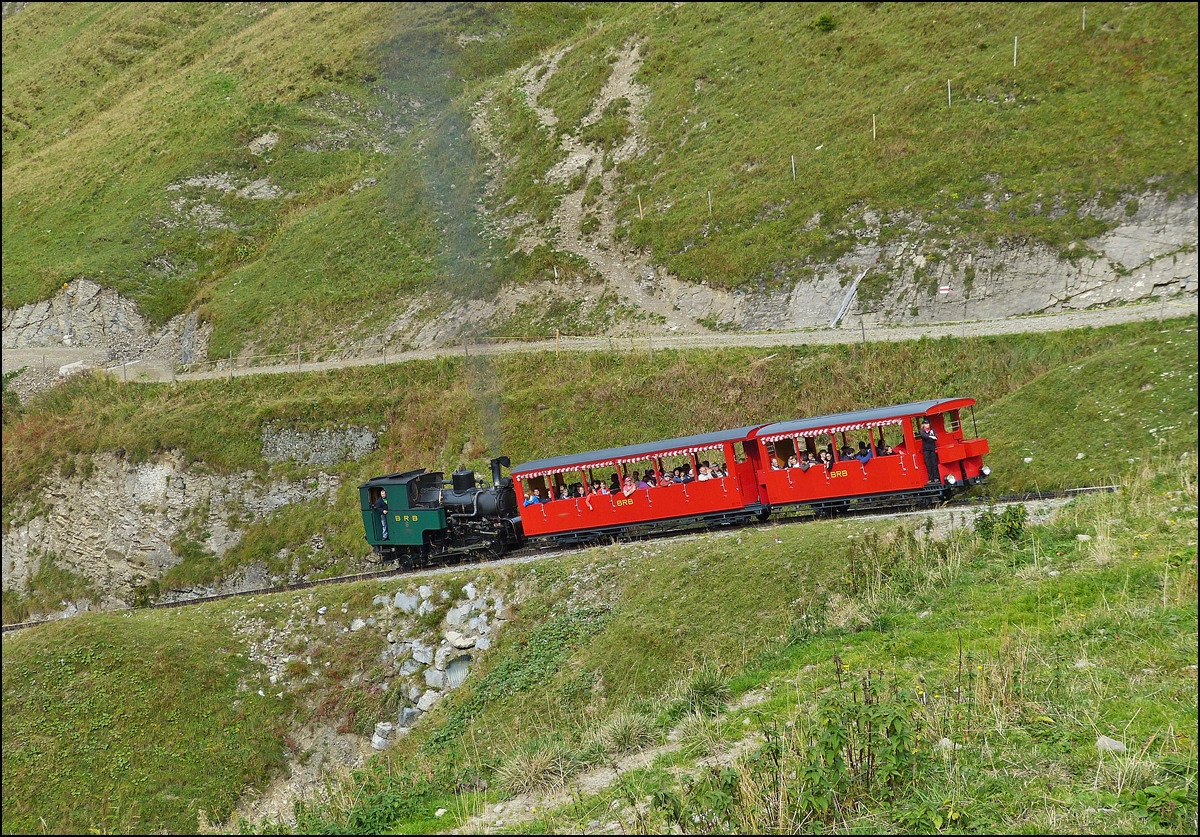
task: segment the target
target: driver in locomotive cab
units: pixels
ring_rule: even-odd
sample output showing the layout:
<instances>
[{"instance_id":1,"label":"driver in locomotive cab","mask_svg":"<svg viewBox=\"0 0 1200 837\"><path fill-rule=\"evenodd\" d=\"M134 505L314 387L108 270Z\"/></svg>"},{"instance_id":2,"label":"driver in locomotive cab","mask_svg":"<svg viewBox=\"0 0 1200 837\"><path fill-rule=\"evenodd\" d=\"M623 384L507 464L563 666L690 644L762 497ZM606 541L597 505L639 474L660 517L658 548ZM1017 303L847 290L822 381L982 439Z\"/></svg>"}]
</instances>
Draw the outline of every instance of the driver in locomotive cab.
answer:
<instances>
[{"instance_id":1,"label":"driver in locomotive cab","mask_svg":"<svg viewBox=\"0 0 1200 837\"><path fill-rule=\"evenodd\" d=\"M380 493L374 505L374 509L380 516L382 531L382 539L386 540L388 537L388 531L387 522L388 508L386 498L386 490L381 489Z\"/></svg>"}]
</instances>

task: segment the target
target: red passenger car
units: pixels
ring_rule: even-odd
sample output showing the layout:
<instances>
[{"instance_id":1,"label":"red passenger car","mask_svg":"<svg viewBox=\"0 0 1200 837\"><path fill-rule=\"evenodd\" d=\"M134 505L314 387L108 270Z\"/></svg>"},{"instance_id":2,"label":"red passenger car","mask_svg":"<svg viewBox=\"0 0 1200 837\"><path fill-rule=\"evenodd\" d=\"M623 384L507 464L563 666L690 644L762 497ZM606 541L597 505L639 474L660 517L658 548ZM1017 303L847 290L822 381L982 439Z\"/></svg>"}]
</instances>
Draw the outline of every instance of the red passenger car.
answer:
<instances>
[{"instance_id":1,"label":"red passenger car","mask_svg":"<svg viewBox=\"0 0 1200 837\"><path fill-rule=\"evenodd\" d=\"M669 531L676 524L702 516L710 524L718 525L744 521L763 513L754 466L746 452L754 427L743 428L538 460L513 467L512 473L526 538L552 536L557 542L582 542L617 534L644 531ZM608 494L591 493L592 486L602 483L611 490Z\"/></svg>"},{"instance_id":2,"label":"red passenger car","mask_svg":"<svg viewBox=\"0 0 1200 837\"><path fill-rule=\"evenodd\" d=\"M989 451L986 439L965 438L961 410L973 408L973 398L951 398L774 423L754 429L747 453L757 473L762 501L771 508L805 503L817 510L867 506L899 492L924 500L947 496L956 489L981 482L990 472L981 459ZM928 419L937 438L938 474L927 473L919 431L921 421Z\"/></svg>"}]
</instances>

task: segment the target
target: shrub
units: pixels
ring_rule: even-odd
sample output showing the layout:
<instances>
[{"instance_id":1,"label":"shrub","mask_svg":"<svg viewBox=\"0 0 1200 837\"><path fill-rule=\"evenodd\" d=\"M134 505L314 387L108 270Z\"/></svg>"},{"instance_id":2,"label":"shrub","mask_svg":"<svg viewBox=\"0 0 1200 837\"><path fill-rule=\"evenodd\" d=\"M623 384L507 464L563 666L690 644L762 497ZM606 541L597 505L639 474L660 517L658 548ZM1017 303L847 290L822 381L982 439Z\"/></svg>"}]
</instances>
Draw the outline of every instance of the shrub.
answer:
<instances>
[{"instance_id":1,"label":"shrub","mask_svg":"<svg viewBox=\"0 0 1200 837\"><path fill-rule=\"evenodd\" d=\"M703 713L692 711L683 718L678 727L681 750L685 755L694 758L701 758L711 755L721 746L723 739L719 725L712 719Z\"/></svg>"},{"instance_id":2,"label":"shrub","mask_svg":"<svg viewBox=\"0 0 1200 837\"><path fill-rule=\"evenodd\" d=\"M622 710L615 713L601 726L596 735L596 741L604 748L605 752L616 755L637 751L653 743L656 738L653 719L641 713Z\"/></svg>"},{"instance_id":3,"label":"shrub","mask_svg":"<svg viewBox=\"0 0 1200 837\"><path fill-rule=\"evenodd\" d=\"M1007 507L1003 512L999 513L992 510L986 510L977 515L974 522L976 531L980 536L988 539L1001 538L1013 541L1019 540L1023 533L1028 514L1026 507L1022 504L1015 504Z\"/></svg>"},{"instance_id":4,"label":"shrub","mask_svg":"<svg viewBox=\"0 0 1200 837\"><path fill-rule=\"evenodd\" d=\"M716 672L709 669L705 669L696 673L688 684L686 688L684 697L690 709L708 715L715 715L730 698L731 692L727 681Z\"/></svg>"},{"instance_id":5,"label":"shrub","mask_svg":"<svg viewBox=\"0 0 1200 837\"><path fill-rule=\"evenodd\" d=\"M510 756L496 771L496 782L501 791L511 795L550 790L560 787L579 769L580 761L562 742L536 743Z\"/></svg>"}]
</instances>

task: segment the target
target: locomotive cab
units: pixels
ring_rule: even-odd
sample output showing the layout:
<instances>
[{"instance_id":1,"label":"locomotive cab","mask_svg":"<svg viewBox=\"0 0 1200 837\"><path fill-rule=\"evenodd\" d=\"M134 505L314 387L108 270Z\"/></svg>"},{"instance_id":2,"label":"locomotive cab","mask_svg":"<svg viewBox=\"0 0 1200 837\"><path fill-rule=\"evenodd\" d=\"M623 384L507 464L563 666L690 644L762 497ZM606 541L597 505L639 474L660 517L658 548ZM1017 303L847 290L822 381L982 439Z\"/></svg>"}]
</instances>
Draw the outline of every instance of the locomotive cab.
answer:
<instances>
[{"instance_id":1,"label":"locomotive cab","mask_svg":"<svg viewBox=\"0 0 1200 837\"><path fill-rule=\"evenodd\" d=\"M422 483L440 483L441 474L418 469L373 478L359 487L361 507L366 538L376 553L388 558L394 557L402 552L422 548L428 541L427 532L444 530L446 526L446 510L420 501ZM381 511L380 499L383 499L386 512Z\"/></svg>"}]
</instances>

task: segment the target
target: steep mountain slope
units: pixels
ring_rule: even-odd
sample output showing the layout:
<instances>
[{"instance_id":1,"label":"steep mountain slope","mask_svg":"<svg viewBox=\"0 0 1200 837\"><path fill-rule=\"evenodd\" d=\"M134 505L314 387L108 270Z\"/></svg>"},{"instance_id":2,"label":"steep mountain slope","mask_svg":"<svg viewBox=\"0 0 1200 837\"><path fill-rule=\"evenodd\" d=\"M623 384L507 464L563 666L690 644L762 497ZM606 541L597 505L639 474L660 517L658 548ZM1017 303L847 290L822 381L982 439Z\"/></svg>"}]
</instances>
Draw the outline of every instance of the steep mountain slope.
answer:
<instances>
[{"instance_id":1,"label":"steep mountain slope","mask_svg":"<svg viewBox=\"0 0 1200 837\"><path fill-rule=\"evenodd\" d=\"M14 330L19 305L52 298L48 317L72 304L52 295L68 280L86 277L131 297L154 325L193 309L212 324L212 352L437 342L466 329L498 334L793 325L823 325L845 308L879 319L973 318L1195 290L1197 8L1186 4L1091 7L1013 5L865 5L203 5L197 6L27 5L4 18L4 294L6 345L56 338L54 327L32 336Z\"/></svg>"}]
</instances>

